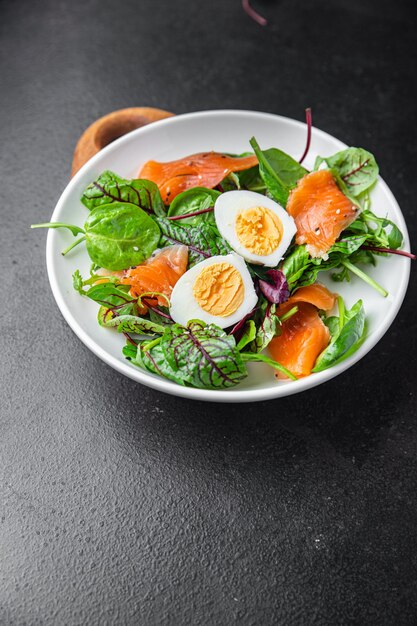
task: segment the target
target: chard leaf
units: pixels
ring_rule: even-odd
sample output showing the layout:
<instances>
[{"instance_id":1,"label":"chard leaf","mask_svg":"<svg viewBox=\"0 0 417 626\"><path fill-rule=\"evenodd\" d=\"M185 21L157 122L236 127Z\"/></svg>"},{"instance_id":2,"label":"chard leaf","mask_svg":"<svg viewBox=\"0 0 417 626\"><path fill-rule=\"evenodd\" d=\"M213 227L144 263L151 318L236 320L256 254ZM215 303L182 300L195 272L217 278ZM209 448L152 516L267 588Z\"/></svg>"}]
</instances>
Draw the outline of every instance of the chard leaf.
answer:
<instances>
[{"instance_id":1,"label":"chard leaf","mask_svg":"<svg viewBox=\"0 0 417 626\"><path fill-rule=\"evenodd\" d=\"M361 148L350 147L335 154L329 157L317 157L314 169L318 169L321 163L325 162L329 168L334 169L340 177L346 187L348 194L356 198L372 187L375 183L378 177L379 169L374 156L369 152Z\"/></svg>"},{"instance_id":2,"label":"chard leaf","mask_svg":"<svg viewBox=\"0 0 417 626\"><path fill-rule=\"evenodd\" d=\"M233 386L242 381L247 375L247 371L236 345L234 337L226 334L223 330L213 324L205 325L202 321L194 320L185 327L175 324L165 328L162 337L148 344L142 344L140 349L141 355L141 361L146 369L150 371L166 377L180 384L200 388L221 389Z\"/></svg>"},{"instance_id":3,"label":"chard leaf","mask_svg":"<svg viewBox=\"0 0 417 626\"><path fill-rule=\"evenodd\" d=\"M276 305L269 302L264 298L263 298L258 301L258 308L255 313L254 321L256 326L256 334L250 345L250 351L258 353L265 349L269 344L273 337L280 333L281 329L280 321L276 313Z\"/></svg>"},{"instance_id":4,"label":"chard leaf","mask_svg":"<svg viewBox=\"0 0 417 626\"><path fill-rule=\"evenodd\" d=\"M164 327L160 324L154 322L149 319L142 318L136 315L126 314L115 315L112 310L101 306L98 316L99 325L107 327L115 327L118 332L126 332L140 335L153 334L162 334L164 331Z\"/></svg>"},{"instance_id":5,"label":"chard leaf","mask_svg":"<svg viewBox=\"0 0 417 626\"><path fill-rule=\"evenodd\" d=\"M94 285L87 291L82 292L85 296L102 306L99 310L98 317L99 324L103 326L107 325L106 321L111 319L115 315L128 315L137 313L137 307L136 300L129 295L129 286L125 285L116 285L113 283L101 283L97 285Z\"/></svg>"},{"instance_id":6,"label":"chard leaf","mask_svg":"<svg viewBox=\"0 0 417 626\"><path fill-rule=\"evenodd\" d=\"M365 336L365 314L362 301L360 300L349 310L344 310L344 325L338 324L339 329L337 330L335 321L329 322L329 329L334 333L330 343L326 349L320 354L312 371L319 372L329 368L343 361L356 351L361 344Z\"/></svg>"},{"instance_id":7,"label":"chard leaf","mask_svg":"<svg viewBox=\"0 0 417 626\"><path fill-rule=\"evenodd\" d=\"M274 200L285 207L288 200L289 192L296 184L308 171L289 155L275 147L264 151L261 150L255 138L254 137L249 141L258 159L259 165L259 173L266 186L267 190Z\"/></svg>"},{"instance_id":8,"label":"chard leaf","mask_svg":"<svg viewBox=\"0 0 417 626\"><path fill-rule=\"evenodd\" d=\"M201 222L197 225L185 227L181 226L163 218L156 219L162 234L159 242L159 246L164 247L179 243L187 245L189 249L189 268L204 259L216 255L223 255L228 254L231 250L230 246L223 240L216 226L207 223Z\"/></svg>"},{"instance_id":9,"label":"chard leaf","mask_svg":"<svg viewBox=\"0 0 417 626\"><path fill-rule=\"evenodd\" d=\"M168 217L183 215L206 209L213 206L220 192L215 190L202 187L196 187L185 191L176 196L170 205L168 212ZM215 225L215 221L213 212L208 212L197 216L181 219L181 225L197 225L202 222L209 222Z\"/></svg>"},{"instance_id":10,"label":"chard leaf","mask_svg":"<svg viewBox=\"0 0 417 626\"><path fill-rule=\"evenodd\" d=\"M353 235L345 237L335 243L330 249L328 253L330 255L335 252L344 255L349 255L356 251L361 246L368 240L368 236L364 234L360 234L358 235Z\"/></svg>"},{"instance_id":11,"label":"chard leaf","mask_svg":"<svg viewBox=\"0 0 417 626\"><path fill-rule=\"evenodd\" d=\"M157 307L148 310L149 317L151 321L160 325L163 326L171 325L173 322L169 315L169 308L160 305ZM158 311L162 312L160 315Z\"/></svg>"},{"instance_id":12,"label":"chard leaf","mask_svg":"<svg viewBox=\"0 0 417 626\"><path fill-rule=\"evenodd\" d=\"M107 205L115 202L119 203L123 202L136 205L149 214L154 214L160 216L165 216L165 208L158 187L154 182L143 179L136 179L128 180L120 177L111 171L107 170L86 188L81 198L84 205L90 210L103 205Z\"/></svg>"}]
</instances>

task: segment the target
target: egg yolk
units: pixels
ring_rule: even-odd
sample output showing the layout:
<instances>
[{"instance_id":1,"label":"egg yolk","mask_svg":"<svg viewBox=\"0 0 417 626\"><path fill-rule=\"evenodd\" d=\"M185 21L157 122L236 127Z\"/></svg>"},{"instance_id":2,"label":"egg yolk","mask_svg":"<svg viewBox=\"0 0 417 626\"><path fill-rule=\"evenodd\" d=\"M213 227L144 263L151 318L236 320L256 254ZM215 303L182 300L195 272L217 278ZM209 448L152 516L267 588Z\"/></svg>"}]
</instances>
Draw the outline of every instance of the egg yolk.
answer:
<instances>
[{"instance_id":1,"label":"egg yolk","mask_svg":"<svg viewBox=\"0 0 417 626\"><path fill-rule=\"evenodd\" d=\"M235 225L236 233L240 243L250 252L262 256L270 255L278 246L281 241L283 234L283 227L281 221L274 212L264 207L256 206L241 211L237 217Z\"/></svg>"},{"instance_id":2,"label":"egg yolk","mask_svg":"<svg viewBox=\"0 0 417 626\"><path fill-rule=\"evenodd\" d=\"M194 283L193 290L194 297L201 308L208 313L215 316L227 317L235 312L243 303L245 290L242 278L240 272L231 264L223 262L221 263L215 263L204 268L198 276Z\"/></svg>"}]
</instances>

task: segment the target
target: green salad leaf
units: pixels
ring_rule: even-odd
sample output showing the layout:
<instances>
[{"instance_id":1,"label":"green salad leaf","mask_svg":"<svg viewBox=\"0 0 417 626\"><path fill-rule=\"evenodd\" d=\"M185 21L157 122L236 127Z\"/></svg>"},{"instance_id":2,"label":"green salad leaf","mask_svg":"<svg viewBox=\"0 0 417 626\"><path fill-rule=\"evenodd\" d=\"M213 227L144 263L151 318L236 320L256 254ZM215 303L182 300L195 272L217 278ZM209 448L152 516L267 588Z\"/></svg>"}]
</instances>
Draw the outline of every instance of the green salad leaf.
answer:
<instances>
[{"instance_id":1,"label":"green salad leaf","mask_svg":"<svg viewBox=\"0 0 417 626\"><path fill-rule=\"evenodd\" d=\"M63 251L64 255L85 239L87 251L92 261L99 266L114 271L125 269L133 265L138 265L151 256L159 243L160 233L157 222L136 205L125 203L115 202L111 204L99 206L91 211L83 228L63 223L51 223L32 225L32 228L44 227L51 228L66 228L73 233L83 233L82 237L78 239Z\"/></svg>"},{"instance_id":2,"label":"green salad leaf","mask_svg":"<svg viewBox=\"0 0 417 626\"><path fill-rule=\"evenodd\" d=\"M240 172L237 175L239 179L239 184L240 188L260 193L265 193L266 189L265 183L261 176L259 169L259 165L258 165Z\"/></svg>"},{"instance_id":3,"label":"green salad leaf","mask_svg":"<svg viewBox=\"0 0 417 626\"><path fill-rule=\"evenodd\" d=\"M82 291L81 293L98 304L102 307L108 310L115 311L120 315L130 314L137 311L137 301L129 293L129 285L119 285L109 282L105 282L92 286L86 291Z\"/></svg>"},{"instance_id":4,"label":"green salad leaf","mask_svg":"<svg viewBox=\"0 0 417 626\"><path fill-rule=\"evenodd\" d=\"M161 334L165 331L163 326L150 320L136 315L126 314L121 314L115 315L112 310L101 307L98 314L98 320L100 325L104 327L115 327L119 333L125 332L140 335L157 334Z\"/></svg>"},{"instance_id":5,"label":"green salad leaf","mask_svg":"<svg viewBox=\"0 0 417 626\"><path fill-rule=\"evenodd\" d=\"M160 233L157 223L138 206L126 203L115 202L109 205L99 206L91 211L85 223L87 250L91 259L100 266L112 270L121 270L133 265L137 265L149 258L158 245Z\"/></svg>"},{"instance_id":6,"label":"green salad leaf","mask_svg":"<svg viewBox=\"0 0 417 626\"><path fill-rule=\"evenodd\" d=\"M248 375L240 353L236 346L234 337L226 334L223 330L212 324L207 325L203 322L194 319L185 327L175 324L164 328L164 334L155 341L140 344L134 359L130 358L133 350L129 347L129 358L135 363L154 373L159 374L179 384L201 388L222 389L236 385Z\"/></svg>"},{"instance_id":7,"label":"green salad leaf","mask_svg":"<svg viewBox=\"0 0 417 626\"><path fill-rule=\"evenodd\" d=\"M360 234L356 235L352 235L343 237L334 244L333 245L328 252L329 256L336 253L343 255L350 255L357 250L367 241L368 237L364 234Z\"/></svg>"},{"instance_id":8,"label":"green salad leaf","mask_svg":"<svg viewBox=\"0 0 417 626\"><path fill-rule=\"evenodd\" d=\"M311 258L307 250L305 245L295 245L290 253L286 257L282 266L282 270L286 277L288 285L291 291L295 287L300 279L311 263Z\"/></svg>"},{"instance_id":9,"label":"green salad leaf","mask_svg":"<svg viewBox=\"0 0 417 626\"><path fill-rule=\"evenodd\" d=\"M394 249L400 248L403 242L403 236L396 224L387 218L377 216L367 208L359 215L358 219L349 226L347 230L354 231L361 228L367 235L367 244L373 246Z\"/></svg>"},{"instance_id":10,"label":"green salad leaf","mask_svg":"<svg viewBox=\"0 0 417 626\"><path fill-rule=\"evenodd\" d=\"M221 192L215 190L202 187L196 187L185 191L176 196L170 205L168 212L168 217L184 215L212 207ZM181 225L197 225L202 221L207 221L215 225L215 221L213 212L208 212L197 216L181 219Z\"/></svg>"},{"instance_id":11,"label":"green salad leaf","mask_svg":"<svg viewBox=\"0 0 417 626\"><path fill-rule=\"evenodd\" d=\"M329 157L317 157L315 164L314 169L318 169L323 162L338 174L343 182L349 195L357 198L370 189L375 183L378 177L379 169L374 156L369 152L361 148L350 147L335 154Z\"/></svg>"},{"instance_id":12,"label":"green salad leaf","mask_svg":"<svg viewBox=\"0 0 417 626\"><path fill-rule=\"evenodd\" d=\"M330 249L326 259L310 257L304 246L295 246L283 263L282 270L286 276L289 287L293 290L299 287L313 284L317 280L319 272L340 269L340 272L331 274L334 281L350 281L350 273L354 273L365 282L385 297L388 295L387 291L367 274L356 265L363 263L376 263L373 256L368 250L364 250L360 247L368 242L368 235L362 234L348 234L333 245Z\"/></svg>"},{"instance_id":13,"label":"green salad leaf","mask_svg":"<svg viewBox=\"0 0 417 626\"><path fill-rule=\"evenodd\" d=\"M106 170L94 181L86 188L82 195L81 200L86 207L91 210L99 206L106 205L115 202L119 203L124 202L138 206L147 213L163 217L166 213L164 205L158 187L154 182L143 179L136 179L128 180L120 177L110 170Z\"/></svg>"},{"instance_id":14,"label":"green salad leaf","mask_svg":"<svg viewBox=\"0 0 417 626\"><path fill-rule=\"evenodd\" d=\"M261 353L241 353L242 358L244 363L251 362L262 362L267 364L273 368L282 372L286 376L292 380L297 380L296 376L279 362L275 361L266 355Z\"/></svg>"},{"instance_id":15,"label":"green salad leaf","mask_svg":"<svg viewBox=\"0 0 417 626\"><path fill-rule=\"evenodd\" d=\"M232 249L221 236L216 226L206 222L201 222L197 225L191 226L182 226L165 218L157 218L156 220L162 234L159 242L159 246L164 247L178 243L187 245L189 249L189 267L211 256L228 254Z\"/></svg>"},{"instance_id":16,"label":"green salad leaf","mask_svg":"<svg viewBox=\"0 0 417 626\"><path fill-rule=\"evenodd\" d=\"M257 330L254 320L250 319L246 321L243 329L243 333L237 345L237 349L240 351L254 340L256 336Z\"/></svg>"},{"instance_id":17,"label":"green salad leaf","mask_svg":"<svg viewBox=\"0 0 417 626\"><path fill-rule=\"evenodd\" d=\"M362 301L360 300L349 310L345 309L343 300L339 297L339 318L333 316L326 321L332 336L330 343L326 349L320 354L312 371L315 372L320 372L339 363L347 358L356 351L363 341L365 337L365 314Z\"/></svg>"},{"instance_id":18,"label":"green salad leaf","mask_svg":"<svg viewBox=\"0 0 417 626\"><path fill-rule=\"evenodd\" d=\"M261 177L265 184L267 190L274 200L285 207L287 203L290 190L295 186L299 179L309 172L289 155L279 149L273 148L262 151L254 137L249 141L259 161L259 172Z\"/></svg>"},{"instance_id":19,"label":"green salad leaf","mask_svg":"<svg viewBox=\"0 0 417 626\"><path fill-rule=\"evenodd\" d=\"M252 352L256 352L258 353L265 349L273 338L275 336L280 333L280 322L276 312L276 305L269 302L263 297L261 297L258 302L258 307L255 313L254 320L256 328L256 333L249 347Z\"/></svg>"},{"instance_id":20,"label":"green salad leaf","mask_svg":"<svg viewBox=\"0 0 417 626\"><path fill-rule=\"evenodd\" d=\"M290 378L295 379L292 373L280 364L265 355L240 352L233 336L213 324L206 324L199 320L191 320L186 327L176 324L164 328L162 336L153 340L139 343L137 347L130 344L126 346L123 352L132 363L151 372L165 377L181 385L200 388L217 389L224 389L234 386L243 380L247 375L246 362L265 362L274 368L282 371ZM242 343L242 348L246 343L246 339L253 335L253 326L249 324L247 337Z\"/></svg>"}]
</instances>

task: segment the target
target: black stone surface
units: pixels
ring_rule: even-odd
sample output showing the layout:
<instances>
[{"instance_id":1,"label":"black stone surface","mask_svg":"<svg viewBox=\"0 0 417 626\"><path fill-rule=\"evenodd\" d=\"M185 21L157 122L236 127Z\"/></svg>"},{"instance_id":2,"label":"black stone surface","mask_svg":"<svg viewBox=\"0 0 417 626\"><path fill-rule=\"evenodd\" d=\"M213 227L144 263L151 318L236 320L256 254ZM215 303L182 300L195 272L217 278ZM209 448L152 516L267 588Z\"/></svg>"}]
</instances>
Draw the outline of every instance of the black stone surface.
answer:
<instances>
[{"instance_id":1,"label":"black stone surface","mask_svg":"<svg viewBox=\"0 0 417 626\"><path fill-rule=\"evenodd\" d=\"M186 401L157 393L120 376L90 353L66 325L53 300L45 271L45 234L29 232L28 224L47 219L68 178L73 147L82 130L97 117L124 106L158 106L178 113L210 108L242 108L264 110L302 119L305 106L313 106L316 125L350 144L365 146L377 155L382 174L398 198L416 246L415 20L412 1L259 1L257 6L270 20L269 28L261 29L242 12L239 0L131 0L127 1L3 0L0 5L1 139L1 401L0 624L43 624L177 624L208 625L415 624L417 620L417 567L416 280L413 272L407 298L392 328L370 354L341 377L296 397L252 405L217 405Z\"/></svg>"}]
</instances>

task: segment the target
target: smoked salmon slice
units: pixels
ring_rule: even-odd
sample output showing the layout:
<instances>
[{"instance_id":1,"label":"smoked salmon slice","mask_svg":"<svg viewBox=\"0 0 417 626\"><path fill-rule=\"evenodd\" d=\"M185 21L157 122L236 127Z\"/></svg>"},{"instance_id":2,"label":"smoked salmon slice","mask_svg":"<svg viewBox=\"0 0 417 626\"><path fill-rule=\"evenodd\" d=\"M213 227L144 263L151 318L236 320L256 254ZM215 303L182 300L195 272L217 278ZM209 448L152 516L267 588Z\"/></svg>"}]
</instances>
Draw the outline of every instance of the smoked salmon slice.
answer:
<instances>
[{"instance_id":1,"label":"smoked salmon slice","mask_svg":"<svg viewBox=\"0 0 417 626\"><path fill-rule=\"evenodd\" d=\"M318 309L328 311L332 309L334 305L336 296L320 283L315 283L311 285L299 288L289 299L285 304L291 303L290 308L296 303L301 302L306 302L313 305Z\"/></svg>"},{"instance_id":2,"label":"smoked salmon slice","mask_svg":"<svg viewBox=\"0 0 417 626\"><path fill-rule=\"evenodd\" d=\"M187 269L188 261L188 247L184 245L172 245L158 252L144 263L126 271L125 276L120 282L131 286L130 292L133 297L138 297L142 294L150 292L155 292L163 294L169 298L173 288L180 277L184 274ZM160 296L152 300L162 306L167 306L167 300Z\"/></svg>"},{"instance_id":3,"label":"smoked salmon slice","mask_svg":"<svg viewBox=\"0 0 417 626\"><path fill-rule=\"evenodd\" d=\"M296 240L297 245L306 244L307 250L312 257L324 257L344 229L355 220L359 210L340 190L330 170L320 170L306 175L299 180L296 187L291 191L286 209L289 214L294 218L297 229Z\"/></svg>"},{"instance_id":4,"label":"smoked salmon slice","mask_svg":"<svg viewBox=\"0 0 417 626\"><path fill-rule=\"evenodd\" d=\"M282 324L281 335L273 338L269 345L269 351L273 359L279 362L292 372L297 378L308 376L311 372L319 355L327 346L330 340L330 333L318 314L318 310L329 310L333 307L336 296L321 284L316 283L309 286L300 288L297 292L278 308L278 315L282 315L291 309L296 304L299 310ZM277 378L286 378L281 372L276 372Z\"/></svg>"},{"instance_id":5,"label":"smoked salmon slice","mask_svg":"<svg viewBox=\"0 0 417 626\"><path fill-rule=\"evenodd\" d=\"M139 178L150 180L157 184L164 202L168 205L180 193L190 188L201 186L212 189L231 173L246 170L256 165L258 161L255 155L244 157L231 157L217 152L205 152L191 155L178 160L164 163L150 160L146 163L139 173Z\"/></svg>"}]
</instances>

